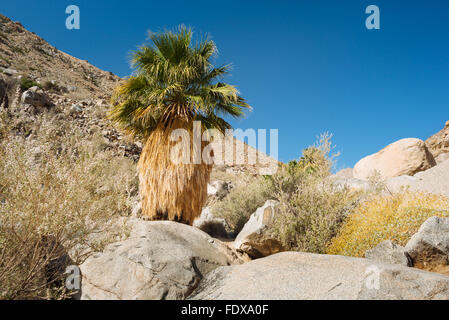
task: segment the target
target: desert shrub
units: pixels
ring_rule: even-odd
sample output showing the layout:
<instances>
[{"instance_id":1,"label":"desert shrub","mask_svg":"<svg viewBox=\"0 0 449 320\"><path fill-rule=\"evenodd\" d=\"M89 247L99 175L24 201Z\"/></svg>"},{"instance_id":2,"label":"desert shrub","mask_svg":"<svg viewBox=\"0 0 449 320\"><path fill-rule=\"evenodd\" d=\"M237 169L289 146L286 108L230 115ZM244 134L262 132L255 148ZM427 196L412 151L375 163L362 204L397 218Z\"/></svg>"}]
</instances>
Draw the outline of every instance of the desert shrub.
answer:
<instances>
[{"instance_id":1,"label":"desert shrub","mask_svg":"<svg viewBox=\"0 0 449 320\"><path fill-rule=\"evenodd\" d=\"M45 81L43 85L42 86L43 89L47 91L54 92L58 93L65 92L65 88L61 87L57 84L51 81Z\"/></svg>"},{"instance_id":2,"label":"desert shrub","mask_svg":"<svg viewBox=\"0 0 449 320\"><path fill-rule=\"evenodd\" d=\"M338 232L348 213L356 204L360 194L352 191L347 188L337 188L329 178L334 162L335 155L331 155L332 147L329 134L325 134L320 137L319 143L304 150L303 155L299 160L291 162L270 178L272 197L280 202L277 216L270 228L269 232L282 243L287 249L305 252L324 253L328 244Z\"/></svg>"},{"instance_id":3,"label":"desert shrub","mask_svg":"<svg viewBox=\"0 0 449 320\"><path fill-rule=\"evenodd\" d=\"M363 257L365 252L386 240L391 240L401 245L405 245L411 237L427 219L433 216L449 217L449 198L438 195L420 193L404 192L392 195L383 195L377 196L359 205L350 216L338 235L332 242L328 248L327 252L331 254L335 254L359 257Z\"/></svg>"},{"instance_id":4,"label":"desert shrub","mask_svg":"<svg viewBox=\"0 0 449 320\"><path fill-rule=\"evenodd\" d=\"M24 53L25 55L25 53L24 49L20 48L21 47L16 47L12 46L11 48L11 52L12 51L15 53L19 53L23 55Z\"/></svg>"},{"instance_id":5,"label":"desert shrub","mask_svg":"<svg viewBox=\"0 0 449 320\"><path fill-rule=\"evenodd\" d=\"M107 243L120 239L126 235L126 229L121 223L120 215L128 215L131 211L131 199L137 194L137 184L134 165L132 161L104 151L97 137L87 140L69 121L51 121L44 118L38 119L39 129L34 139L27 139L3 132L0 138L0 299L58 299L67 297L71 293L64 291L64 263L80 264L89 252L100 250Z\"/></svg>"},{"instance_id":6,"label":"desert shrub","mask_svg":"<svg viewBox=\"0 0 449 320\"><path fill-rule=\"evenodd\" d=\"M261 177L247 184L234 188L226 198L213 206L212 211L215 215L226 219L233 227L235 232L239 231L248 220L251 214L267 200L271 199L279 201L280 205L275 220L268 231L275 238L282 242L286 249L319 253L324 253L331 239L336 236L349 211L354 208L361 194L352 191L347 188L337 188L329 178L337 155L332 153L331 135L324 133L316 144L304 150L300 158L280 167L274 175Z\"/></svg>"},{"instance_id":7,"label":"desert shrub","mask_svg":"<svg viewBox=\"0 0 449 320\"><path fill-rule=\"evenodd\" d=\"M34 86L36 86L40 87L42 86L33 80L26 77L23 77L20 81L20 87L22 91L25 91L29 89Z\"/></svg>"},{"instance_id":8,"label":"desert shrub","mask_svg":"<svg viewBox=\"0 0 449 320\"><path fill-rule=\"evenodd\" d=\"M244 225L249 219L250 215L259 207L261 207L270 196L269 185L264 177L249 179L246 183L242 183L233 188L229 194L222 200L212 205L211 210L214 215L225 219L229 224L235 234L241 231Z\"/></svg>"}]
</instances>

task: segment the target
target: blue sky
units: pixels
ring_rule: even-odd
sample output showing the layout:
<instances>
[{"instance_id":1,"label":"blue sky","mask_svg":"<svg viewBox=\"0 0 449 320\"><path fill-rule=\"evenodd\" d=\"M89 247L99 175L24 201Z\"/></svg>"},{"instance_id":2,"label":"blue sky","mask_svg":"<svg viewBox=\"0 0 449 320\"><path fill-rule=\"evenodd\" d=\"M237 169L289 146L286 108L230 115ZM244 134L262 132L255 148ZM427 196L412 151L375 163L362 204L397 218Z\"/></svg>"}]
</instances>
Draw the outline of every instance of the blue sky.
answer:
<instances>
[{"instance_id":1,"label":"blue sky","mask_svg":"<svg viewBox=\"0 0 449 320\"><path fill-rule=\"evenodd\" d=\"M336 167L351 167L360 159L401 138L414 137L425 139L442 128L449 115L449 0L410 1L396 0L360 0L332 1L328 0L264 1L158 1L74 0L22 1L2 1L0 12L21 23L59 49L81 59L85 59L100 68L124 76L129 75L128 53L144 42L149 29L155 31L183 24L192 26L198 34L209 33L221 52L216 64L231 62L234 66L228 82L235 84L254 109L245 119L232 121L233 126L241 128L279 128L279 160L286 161L299 157L302 149L312 144L320 133L328 131L334 134L333 142L341 153ZM70 4L78 5L81 12L81 30L67 30L65 26L65 8ZM381 30L367 30L365 26L365 8L372 3L380 8Z\"/></svg>"}]
</instances>

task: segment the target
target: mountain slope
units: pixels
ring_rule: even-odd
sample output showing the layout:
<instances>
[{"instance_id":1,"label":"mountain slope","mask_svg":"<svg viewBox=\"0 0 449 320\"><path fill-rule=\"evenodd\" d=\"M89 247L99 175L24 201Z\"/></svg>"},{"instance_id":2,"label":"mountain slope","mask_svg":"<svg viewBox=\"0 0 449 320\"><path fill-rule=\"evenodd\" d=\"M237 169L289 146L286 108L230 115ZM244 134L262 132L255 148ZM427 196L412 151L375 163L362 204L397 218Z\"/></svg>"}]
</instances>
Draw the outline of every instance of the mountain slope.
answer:
<instances>
[{"instance_id":1,"label":"mountain slope","mask_svg":"<svg viewBox=\"0 0 449 320\"><path fill-rule=\"evenodd\" d=\"M141 143L130 143L123 135L119 133L105 117L109 105L108 101L114 89L122 79L110 72L101 70L86 61L75 58L59 50L32 32L25 29L19 22L15 22L0 14L0 68L7 83L14 83L9 89L11 105L22 112L15 114L18 128L33 121L29 113L24 112L20 105L20 99L24 90L20 88L19 84L22 79L29 78L42 86L56 107L57 112L62 113L68 121L76 122L84 131L86 135L86 139L90 139L92 132L100 132L105 139L109 149L113 149L124 155L137 160L141 150ZM217 171L233 174L239 173L255 175L271 173L277 167L278 161L232 137L227 137L222 145L216 144L213 151L216 155L221 153L225 162L215 167ZM33 128L21 128L21 132L31 133ZM236 154L235 150L244 150L243 154ZM234 152L230 152L229 146L233 147Z\"/></svg>"}]
</instances>

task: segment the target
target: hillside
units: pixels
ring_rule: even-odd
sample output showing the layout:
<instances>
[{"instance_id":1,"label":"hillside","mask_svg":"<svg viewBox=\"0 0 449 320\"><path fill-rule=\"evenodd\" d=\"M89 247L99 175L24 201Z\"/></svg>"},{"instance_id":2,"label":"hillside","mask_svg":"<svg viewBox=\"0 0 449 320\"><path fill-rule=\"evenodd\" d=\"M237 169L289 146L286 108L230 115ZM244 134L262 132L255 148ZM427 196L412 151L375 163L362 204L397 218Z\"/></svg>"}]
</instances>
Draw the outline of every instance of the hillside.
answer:
<instances>
[{"instance_id":1,"label":"hillside","mask_svg":"<svg viewBox=\"0 0 449 320\"><path fill-rule=\"evenodd\" d=\"M84 130L87 140L93 131L100 131L109 144L108 149L116 149L119 153L137 160L141 149L141 143L131 143L113 127L109 121L105 119L106 112L109 107L108 101L114 89L120 82L121 78L110 72L101 70L87 61L78 59L59 50L34 33L27 30L18 22L14 22L0 14L0 68L3 72L3 76L8 84L9 102L17 107L23 90L18 89L18 85L23 78L28 78L43 86L45 92L60 111L64 113L67 121L75 121ZM245 155L239 157L228 154L223 156L226 165L217 166L217 171L228 174L243 173L255 174L266 173L277 166L277 161L247 145L243 144ZM224 152L224 146L232 143L236 146L242 147L242 142L228 137L221 151L217 148L215 152ZM16 120L20 122L31 116L21 113ZM248 165L242 164L244 159L248 159L248 153L251 160ZM254 159L255 154L258 159L262 159L263 165ZM20 131L28 131L32 129L22 129Z\"/></svg>"},{"instance_id":2,"label":"hillside","mask_svg":"<svg viewBox=\"0 0 449 320\"><path fill-rule=\"evenodd\" d=\"M90 97L93 98L108 98L113 89L121 79L112 73L98 69L85 60L81 60L59 50L37 35L27 30L18 22L13 22L8 18L0 14L0 66L4 69L12 69L17 71L19 75L24 75L41 83L48 81L55 81L61 86L67 88L71 96L81 99Z\"/></svg>"}]
</instances>

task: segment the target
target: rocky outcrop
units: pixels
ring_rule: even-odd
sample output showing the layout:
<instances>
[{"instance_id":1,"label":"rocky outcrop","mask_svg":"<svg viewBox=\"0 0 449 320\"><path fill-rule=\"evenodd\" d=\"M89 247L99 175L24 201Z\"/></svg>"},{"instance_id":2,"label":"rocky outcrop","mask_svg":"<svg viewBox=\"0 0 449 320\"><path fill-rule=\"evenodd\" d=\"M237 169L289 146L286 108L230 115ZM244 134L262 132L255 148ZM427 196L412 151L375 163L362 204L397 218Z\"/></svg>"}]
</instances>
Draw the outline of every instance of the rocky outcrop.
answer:
<instances>
[{"instance_id":1,"label":"rocky outcrop","mask_svg":"<svg viewBox=\"0 0 449 320\"><path fill-rule=\"evenodd\" d=\"M208 184L207 188L207 192L209 197L213 197L214 199L219 200L223 199L232 189L233 188L232 183L223 181L221 180L217 180Z\"/></svg>"},{"instance_id":2,"label":"rocky outcrop","mask_svg":"<svg viewBox=\"0 0 449 320\"><path fill-rule=\"evenodd\" d=\"M34 86L24 92L21 97L21 101L22 105L31 109L33 113L37 113L42 111L47 108L54 106L49 97L43 90L36 86Z\"/></svg>"},{"instance_id":3,"label":"rocky outcrop","mask_svg":"<svg viewBox=\"0 0 449 320\"><path fill-rule=\"evenodd\" d=\"M278 202L273 200L268 200L264 205L256 210L250 217L250 218L243 228L237 236L234 242L234 247L239 250L246 253L253 258L259 258L283 251L285 251L281 243L275 239L267 232L270 225L276 218L276 211L278 206Z\"/></svg>"},{"instance_id":4,"label":"rocky outcrop","mask_svg":"<svg viewBox=\"0 0 449 320\"><path fill-rule=\"evenodd\" d=\"M343 178L353 178L353 169L351 168L346 168L338 171L335 175L335 176Z\"/></svg>"},{"instance_id":5,"label":"rocky outcrop","mask_svg":"<svg viewBox=\"0 0 449 320\"><path fill-rule=\"evenodd\" d=\"M399 176L390 178L386 181L386 185L389 191L394 192L399 192L407 190L410 186L419 181L420 181L420 179L414 176L402 175L404 176Z\"/></svg>"},{"instance_id":6,"label":"rocky outcrop","mask_svg":"<svg viewBox=\"0 0 449 320\"><path fill-rule=\"evenodd\" d=\"M426 269L438 266L444 266L449 265L449 218L441 218L437 216L430 218L422 225L417 233L410 239L405 248L406 252L411 258L415 267Z\"/></svg>"},{"instance_id":7,"label":"rocky outcrop","mask_svg":"<svg viewBox=\"0 0 449 320\"><path fill-rule=\"evenodd\" d=\"M343 300L364 299L376 300L409 299L416 300L449 299L449 277L416 269L398 265L385 264L366 259L328 255L322 255L294 252L284 252L236 266L220 267L209 273L189 299L210 300L238 300L319 299L317 300L334 299Z\"/></svg>"},{"instance_id":8,"label":"rocky outcrop","mask_svg":"<svg viewBox=\"0 0 449 320\"><path fill-rule=\"evenodd\" d=\"M347 188L355 190L370 191L372 187L371 186L367 181L359 179L353 178L347 178L335 175L331 177L331 178L334 185L337 189L342 189Z\"/></svg>"},{"instance_id":9,"label":"rocky outcrop","mask_svg":"<svg viewBox=\"0 0 449 320\"><path fill-rule=\"evenodd\" d=\"M442 163L448 160L449 160L449 153L442 153L435 157L435 162L436 160L437 165Z\"/></svg>"},{"instance_id":10,"label":"rocky outcrop","mask_svg":"<svg viewBox=\"0 0 449 320\"><path fill-rule=\"evenodd\" d=\"M80 266L82 275L81 299L184 299L194 290L202 278L217 267L237 263L241 263L248 260L241 256L221 242L212 238L205 233L193 227L174 222L158 221L150 222L137 219L132 219L130 223L131 233L128 239L108 245L102 253L97 253L90 257Z\"/></svg>"},{"instance_id":11,"label":"rocky outcrop","mask_svg":"<svg viewBox=\"0 0 449 320\"><path fill-rule=\"evenodd\" d=\"M425 171L417 173L413 176L401 176L388 179L386 185L391 192L398 192L405 189L415 192L424 192L443 195L444 196L449 197L449 160L447 160Z\"/></svg>"},{"instance_id":12,"label":"rocky outcrop","mask_svg":"<svg viewBox=\"0 0 449 320\"><path fill-rule=\"evenodd\" d=\"M447 153L449 153L449 121L447 121L444 128L439 132L427 139L425 143L427 147L434 157L436 158L442 154Z\"/></svg>"},{"instance_id":13,"label":"rocky outcrop","mask_svg":"<svg viewBox=\"0 0 449 320\"><path fill-rule=\"evenodd\" d=\"M404 175L413 175L417 173L428 169L436 165L435 159L427 149L426 145L421 139L409 138L400 140L390 145L378 152L362 159L355 165L353 173L355 178L366 180L377 171L383 179Z\"/></svg>"},{"instance_id":14,"label":"rocky outcrop","mask_svg":"<svg viewBox=\"0 0 449 320\"><path fill-rule=\"evenodd\" d=\"M369 250L365 253L365 258L373 260L378 262L390 264L397 264L405 266L411 267L413 264L410 258L407 254L404 247L397 245L393 242L388 240L381 243L374 248Z\"/></svg>"},{"instance_id":15,"label":"rocky outcrop","mask_svg":"<svg viewBox=\"0 0 449 320\"><path fill-rule=\"evenodd\" d=\"M205 207L202 211L201 215L194 221L193 226L205 232L211 236L218 238L232 238L233 235L230 227L226 220L222 218L218 218L213 215L209 207Z\"/></svg>"}]
</instances>

